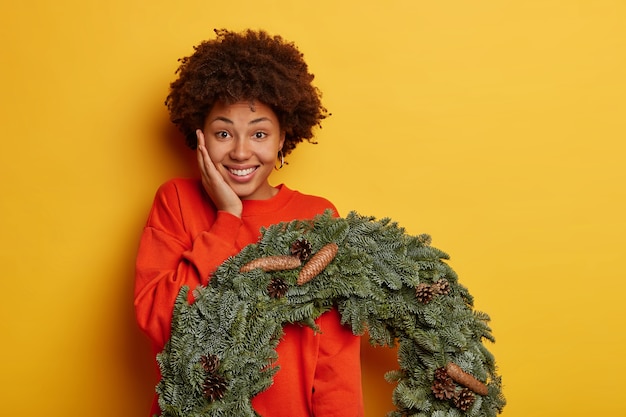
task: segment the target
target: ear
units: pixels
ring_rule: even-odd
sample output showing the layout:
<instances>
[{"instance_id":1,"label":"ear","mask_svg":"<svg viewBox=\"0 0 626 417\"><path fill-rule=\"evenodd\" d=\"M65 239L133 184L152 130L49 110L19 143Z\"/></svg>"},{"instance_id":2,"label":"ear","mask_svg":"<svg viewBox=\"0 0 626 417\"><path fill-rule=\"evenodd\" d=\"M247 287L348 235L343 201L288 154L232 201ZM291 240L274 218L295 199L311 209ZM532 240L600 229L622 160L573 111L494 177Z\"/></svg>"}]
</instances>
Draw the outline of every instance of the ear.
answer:
<instances>
[{"instance_id":1,"label":"ear","mask_svg":"<svg viewBox=\"0 0 626 417\"><path fill-rule=\"evenodd\" d=\"M282 150L285 141L286 135L286 131L281 131L280 136L279 145L279 149L277 150Z\"/></svg>"}]
</instances>

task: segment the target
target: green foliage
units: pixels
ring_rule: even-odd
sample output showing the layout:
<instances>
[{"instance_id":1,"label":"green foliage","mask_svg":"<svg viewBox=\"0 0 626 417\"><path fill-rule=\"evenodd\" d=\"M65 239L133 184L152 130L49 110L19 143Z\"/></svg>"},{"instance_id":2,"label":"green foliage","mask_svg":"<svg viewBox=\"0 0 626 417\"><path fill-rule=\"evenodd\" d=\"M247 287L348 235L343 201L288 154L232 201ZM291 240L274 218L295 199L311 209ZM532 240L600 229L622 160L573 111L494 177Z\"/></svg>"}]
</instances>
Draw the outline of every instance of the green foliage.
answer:
<instances>
[{"instance_id":1,"label":"green foliage","mask_svg":"<svg viewBox=\"0 0 626 417\"><path fill-rule=\"evenodd\" d=\"M397 408L391 416L462 416L491 417L500 412L505 404L493 356L482 343L483 339L494 340L488 325L489 315L473 310L473 299L446 262L448 255L430 245L428 235L411 236L389 219L378 220L352 212L345 218L334 218L328 212L310 221L297 221L275 225L263 230L260 241L243 249L238 255L227 260L216 271L209 284L194 291L195 303L187 304L187 287L181 290L174 307L171 339L157 358L163 376L157 387L162 416L207 417L232 416L257 416L250 404L250 399L270 386L275 373L276 347L282 335L284 323L302 323L315 329L315 319L334 306L338 308L344 324L350 326L356 335L368 334L371 345L398 346L398 369L389 371L385 378L396 385L392 399ZM239 270L246 262L265 256L288 254L291 244L302 236L310 242L314 253L329 242L338 243L338 255L315 279L301 286L296 285L298 270L266 272L258 270L240 274ZM474 406L464 412L455 408L451 401L437 399L431 390L435 369L443 367L451 360L488 385L487 396L476 395ZM203 384L207 374L200 364L202 355L216 355L220 360L218 372L226 379L228 386L222 399L211 401L203 396ZM418 284L434 284L442 277L449 282L449 293L436 295L430 302L419 302L414 291ZM279 277L289 284L287 294L280 298L270 298L267 289L272 277Z\"/></svg>"}]
</instances>

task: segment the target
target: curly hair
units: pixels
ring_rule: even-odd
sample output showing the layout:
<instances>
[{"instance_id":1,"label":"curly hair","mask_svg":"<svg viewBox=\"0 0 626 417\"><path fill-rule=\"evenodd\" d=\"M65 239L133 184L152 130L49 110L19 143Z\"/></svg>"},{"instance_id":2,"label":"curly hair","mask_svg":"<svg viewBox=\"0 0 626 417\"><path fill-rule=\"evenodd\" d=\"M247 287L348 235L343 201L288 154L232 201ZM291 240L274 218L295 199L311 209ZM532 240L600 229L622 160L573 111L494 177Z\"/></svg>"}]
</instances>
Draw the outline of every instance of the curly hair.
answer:
<instances>
[{"instance_id":1,"label":"curly hair","mask_svg":"<svg viewBox=\"0 0 626 417\"><path fill-rule=\"evenodd\" d=\"M329 115L321 103L321 92L311 84L315 76L310 73L301 53L293 43L285 41L281 36L270 36L267 32L247 30L239 33L215 29L217 39L205 41L194 47L194 53L190 56L179 59L178 78L170 84L170 92L165 101L171 120L185 136L186 143L192 150L197 148L196 130L203 127L207 115L217 101L229 104L241 101L259 101L273 109L285 134L285 141L282 151L285 155L291 152L303 139L313 143L313 128Z\"/></svg>"}]
</instances>

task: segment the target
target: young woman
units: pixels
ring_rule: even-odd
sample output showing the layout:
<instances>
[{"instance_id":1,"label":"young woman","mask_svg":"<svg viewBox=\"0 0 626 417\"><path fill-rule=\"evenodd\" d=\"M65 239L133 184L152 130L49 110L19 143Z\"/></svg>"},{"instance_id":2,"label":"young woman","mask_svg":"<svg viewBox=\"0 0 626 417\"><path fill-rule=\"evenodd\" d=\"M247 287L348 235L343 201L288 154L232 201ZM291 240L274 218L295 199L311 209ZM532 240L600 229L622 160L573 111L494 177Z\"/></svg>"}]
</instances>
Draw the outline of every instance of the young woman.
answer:
<instances>
[{"instance_id":1,"label":"young woman","mask_svg":"<svg viewBox=\"0 0 626 417\"><path fill-rule=\"evenodd\" d=\"M284 185L273 187L267 178L300 141L313 139L312 129L326 117L327 111L321 104L319 91L312 85L313 77L296 45L261 31L230 32L216 30L216 39L202 42L189 57L183 58L166 101L171 119L185 135L187 146L196 150L201 179L172 179L159 188L142 235L136 263L135 306L138 323L151 339L155 353L161 352L169 337L174 300L183 284L192 289L206 284L217 267L225 260L259 238L261 228L277 223L313 217L335 207L326 199L297 192ZM277 349L279 370L271 387L251 400L254 409L264 417L344 416L363 416L359 340L348 328L341 326L338 312L332 309L316 321L322 333L315 333L307 326L287 325ZM155 398L151 415L160 412Z\"/></svg>"}]
</instances>

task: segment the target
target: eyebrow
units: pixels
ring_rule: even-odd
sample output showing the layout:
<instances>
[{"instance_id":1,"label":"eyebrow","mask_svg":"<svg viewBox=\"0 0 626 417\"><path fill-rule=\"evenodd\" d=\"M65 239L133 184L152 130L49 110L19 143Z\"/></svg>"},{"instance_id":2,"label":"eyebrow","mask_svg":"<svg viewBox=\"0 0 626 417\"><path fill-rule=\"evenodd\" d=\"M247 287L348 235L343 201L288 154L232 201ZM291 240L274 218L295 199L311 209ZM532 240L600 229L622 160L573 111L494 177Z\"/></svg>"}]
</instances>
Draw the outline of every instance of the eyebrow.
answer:
<instances>
[{"instance_id":1,"label":"eyebrow","mask_svg":"<svg viewBox=\"0 0 626 417\"><path fill-rule=\"evenodd\" d=\"M255 119L252 120L247 124L252 125L257 124L266 121L270 121L268 122L272 123L271 119L267 117L262 117ZM219 116L214 119L210 122L212 123L217 121L221 121L229 124L233 124L235 123L231 120L227 118L222 116Z\"/></svg>"}]
</instances>

